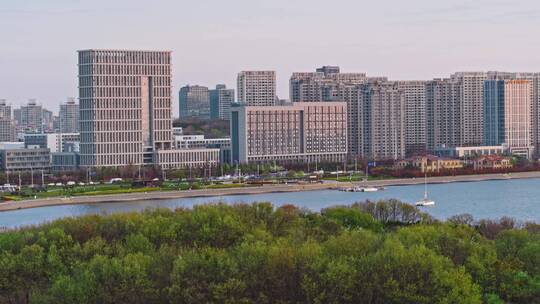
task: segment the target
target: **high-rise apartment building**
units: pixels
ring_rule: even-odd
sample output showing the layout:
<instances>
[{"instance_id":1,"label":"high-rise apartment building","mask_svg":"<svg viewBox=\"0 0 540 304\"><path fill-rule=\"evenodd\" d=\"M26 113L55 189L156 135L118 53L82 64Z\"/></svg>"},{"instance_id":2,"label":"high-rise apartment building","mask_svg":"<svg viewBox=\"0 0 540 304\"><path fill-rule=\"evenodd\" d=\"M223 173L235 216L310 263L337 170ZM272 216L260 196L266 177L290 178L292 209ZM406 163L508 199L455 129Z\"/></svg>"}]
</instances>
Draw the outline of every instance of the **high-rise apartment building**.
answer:
<instances>
[{"instance_id":1,"label":"high-rise apartment building","mask_svg":"<svg viewBox=\"0 0 540 304\"><path fill-rule=\"evenodd\" d=\"M368 79L365 73L340 73L339 67L324 66L316 69L316 72L309 72L293 73L289 81L290 97L290 102L332 101L340 101L338 87L344 85L357 85L365 83Z\"/></svg>"},{"instance_id":2,"label":"high-rise apartment building","mask_svg":"<svg viewBox=\"0 0 540 304\"><path fill-rule=\"evenodd\" d=\"M243 71L237 74L237 102L243 104L250 106L271 106L275 105L276 99L276 78L275 71Z\"/></svg>"},{"instance_id":3,"label":"high-rise apartment building","mask_svg":"<svg viewBox=\"0 0 540 304\"><path fill-rule=\"evenodd\" d=\"M0 99L0 118L6 118L11 120L12 116L11 115L11 106L7 104L6 100L4 99Z\"/></svg>"},{"instance_id":4,"label":"high-rise apartment building","mask_svg":"<svg viewBox=\"0 0 540 304\"><path fill-rule=\"evenodd\" d=\"M42 108L42 132L49 133L54 132L54 117L53 112L44 108Z\"/></svg>"},{"instance_id":5,"label":"high-rise apartment building","mask_svg":"<svg viewBox=\"0 0 540 304\"><path fill-rule=\"evenodd\" d=\"M513 154L521 155L530 158L533 152L531 130L531 110L532 106L531 95L531 84L529 80L506 80L504 86L504 112L505 134L505 143Z\"/></svg>"},{"instance_id":6,"label":"high-rise apartment building","mask_svg":"<svg viewBox=\"0 0 540 304\"><path fill-rule=\"evenodd\" d=\"M13 118L14 122L19 130L22 122L22 112L21 108L17 108L13 109Z\"/></svg>"},{"instance_id":7,"label":"high-rise apartment building","mask_svg":"<svg viewBox=\"0 0 540 304\"><path fill-rule=\"evenodd\" d=\"M477 146L482 144L483 140L483 104L484 100L483 95L484 82L487 78L487 74L483 72L459 72L452 75L450 77L460 84L460 103L461 121L460 125L461 129L461 146Z\"/></svg>"},{"instance_id":8,"label":"high-rise apartment building","mask_svg":"<svg viewBox=\"0 0 540 304\"><path fill-rule=\"evenodd\" d=\"M196 85L192 86L188 85L181 88L179 92L179 96L180 118L189 118L210 119L210 97L208 87Z\"/></svg>"},{"instance_id":9,"label":"high-rise apartment building","mask_svg":"<svg viewBox=\"0 0 540 304\"><path fill-rule=\"evenodd\" d=\"M540 73L515 73L514 79L529 80L531 87L530 91L531 105L531 116L530 114L531 122L531 133L531 141L534 149L534 153L538 158L540 151L540 125L539 121L540 117Z\"/></svg>"},{"instance_id":10,"label":"high-rise apartment building","mask_svg":"<svg viewBox=\"0 0 540 304\"><path fill-rule=\"evenodd\" d=\"M290 101L294 103L299 102L337 101L346 102L347 108L348 120L347 118L348 150L350 155L360 156L362 154L359 150L359 136L358 97L358 93L361 85L369 81L365 73L340 73L339 67L328 66L324 66L316 69L316 72L307 72L293 73L289 81L290 87Z\"/></svg>"},{"instance_id":11,"label":"high-rise apartment building","mask_svg":"<svg viewBox=\"0 0 540 304\"><path fill-rule=\"evenodd\" d=\"M231 121L231 145L233 162L245 163L254 162L271 162L275 161L286 162L295 161L318 162L326 161L341 162L347 157L347 115L346 104L342 102L310 102L308 103L297 103L287 106L236 106L232 108Z\"/></svg>"},{"instance_id":12,"label":"high-rise apartment building","mask_svg":"<svg viewBox=\"0 0 540 304\"><path fill-rule=\"evenodd\" d=\"M359 146L362 157L369 160L388 159L396 160L405 157L405 95L396 82L375 82L365 84L360 87L359 98L359 109L358 113L359 125Z\"/></svg>"},{"instance_id":13,"label":"high-rise apartment building","mask_svg":"<svg viewBox=\"0 0 540 304\"><path fill-rule=\"evenodd\" d=\"M37 103L34 99L30 99L26 106L21 106L20 111L19 129L28 132L41 133L43 130L43 110L42 106L37 104Z\"/></svg>"},{"instance_id":14,"label":"high-rise apartment building","mask_svg":"<svg viewBox=\"0 0 540 304\"><path fill-rule=\"evenodd\" d=\"M427 139L427 132L426 127L427 123L426 106L426 81L398 81L398 88L403 91L405 98L405 147L406 155L411 155L421 153L426 151Z\"/></svg>"},{"instance_id":15,"label":"high-rise apartment building","mask_svg":"<svg viewBox=\"0 0 540 304\"><path fill-rule=\"evenodd\" d=\"M69 133L78 132L79 126L79 104L76 103L74 98L70 98L64 103L60 105L59 118L59 129L60 133Z\"/></svg>"},{"instance_id":16,"label":"high-rise apartment building","mask_svg":"<svg viewBox=\"0 0 540 304\"><path fill-rule=\"evenodd\" d=\"M484 137L483 144L487 146L494 146L503 144L505 141L505 89L505 81L492 79L484 81L484 96L483 123L484 127L483 136Z\"/></svg>"},{"instance_id":17,"label":"high-rise apartment building","mask_svg":"<svg viewBox=\"0 0 540 304\"><path fill-rule=\"evenodd\" d=\"M172 149L171 95L171 68L170 51L147 51L101 50L91 49L78 52L80 116L80 157L81 166L117 166L150 164L154 163L155 155L158 151Z\"/></svg>"},{"instance_id":18,"label":"high-rise apartment building","mask_svg":"<svg viewBox=\"0 0 540 304\"><path fill-rule=\"evenodd\" d=\"M7 104L6 100L2 99L0 102L0 142L10 142L15 140L15 128L13 120L11 118L11 106Z\"/></svg>"},{"instance_id":19,"label":"high-rise apartment building","mask_svg":"<svg viewBox=\"0 0 540 304\"><path fill-rule=\"evenodd\" d=\"M209 91L210 97L210 118L213 119L230 120L231 112L231 106L234 102L235 94L234 89L227 89L224 84L216 85L216 88Z\"/></svg>"},{"instance_id":20,"label":"high-rise apartment building","mask_svg":"<svg viewBox=\"0 0 540 304\"><path fill-rule=\"evenodd\" d=\"M505 80L486 80L484 87L484 145L496 145L505 144L512 153L528 157L531 157L533 152L532 120L532 110L531 81L522 79L509 79Z\"/></svg>"},{"instance_id":21,"label":"high-rise apartment building","mask_svg":"<svg viewBox=\"0 0 540 304\"><path fill-rule=\"evenodd\" d=\"M427 137L427 146L429 151L433 151L438 148L445 147L457 147L461 145L461 107L460 103L461 87L461 83L453 79L435 79L426 83L426 97Z\"/></svg>"},{"instance_id":22,"label":"high-rise apartment building","mask_svg":"<svg viewBox=\"0 0 540 304\"><path fill-rule=\"evenodd\" d=\"M15 127L13 121L9 119L1 118L0 119L0 142L11 142L15 141L16 136L15 131Z\"/></svg>"}]
</instances>

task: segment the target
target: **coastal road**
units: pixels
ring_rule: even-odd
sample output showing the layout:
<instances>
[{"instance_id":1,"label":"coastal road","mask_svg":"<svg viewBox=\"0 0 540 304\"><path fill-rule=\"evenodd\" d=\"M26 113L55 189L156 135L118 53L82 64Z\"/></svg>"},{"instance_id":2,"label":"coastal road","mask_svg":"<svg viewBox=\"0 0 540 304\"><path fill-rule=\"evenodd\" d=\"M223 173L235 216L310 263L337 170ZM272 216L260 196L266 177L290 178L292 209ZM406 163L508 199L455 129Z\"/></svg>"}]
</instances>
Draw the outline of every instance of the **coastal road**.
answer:
<instances>
[{"instance_id":1,"label":"coastal road","mask_svg":"<svg viewBox=\"0 0 540 304\"><path fill-rule=\"evenodd\" d=\"M109 195L79 196L67 198L58 197L54 198L38 199L19 201L13 201L0 203L0 212L21 209L60 205L77 204L85 204L115 202L121 202L143 200L158 200L197 197L215 197L231 195L261 194L266 193L308 191L321 190L351 186L350 182L337 182L328 180L321 184L290 184L270 185L236 188L212 189L173 191L159 191L143 193L130 193ZM458 176L429 177L427 182L431 184L438 183L469 182L492 180L501 180L531 178L540 178L540 172L518 172L520 173L501 174L464 175ZM393 179L370 181L366 185L381 187L420 184L424 183L424 178L408 178L406 179Z\"/></svg>"}]
</instances>

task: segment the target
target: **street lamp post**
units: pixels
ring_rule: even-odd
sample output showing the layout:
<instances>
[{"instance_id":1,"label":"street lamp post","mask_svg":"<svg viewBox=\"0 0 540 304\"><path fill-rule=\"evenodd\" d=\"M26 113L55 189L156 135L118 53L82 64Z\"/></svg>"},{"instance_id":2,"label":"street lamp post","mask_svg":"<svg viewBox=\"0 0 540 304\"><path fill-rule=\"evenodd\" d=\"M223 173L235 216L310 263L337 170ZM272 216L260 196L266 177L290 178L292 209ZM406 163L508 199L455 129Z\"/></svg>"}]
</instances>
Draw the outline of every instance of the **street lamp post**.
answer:
<instances>
[{"instance_id":1,"label":"street lamp post","mask_svg":"<svg viewBox=\"0 0 540 304\"><path fill-rule=\"evenodd\" d=\"M33 167L31 167L31 188L34 188L34 180Z\"/></svg>"}]
</instances>

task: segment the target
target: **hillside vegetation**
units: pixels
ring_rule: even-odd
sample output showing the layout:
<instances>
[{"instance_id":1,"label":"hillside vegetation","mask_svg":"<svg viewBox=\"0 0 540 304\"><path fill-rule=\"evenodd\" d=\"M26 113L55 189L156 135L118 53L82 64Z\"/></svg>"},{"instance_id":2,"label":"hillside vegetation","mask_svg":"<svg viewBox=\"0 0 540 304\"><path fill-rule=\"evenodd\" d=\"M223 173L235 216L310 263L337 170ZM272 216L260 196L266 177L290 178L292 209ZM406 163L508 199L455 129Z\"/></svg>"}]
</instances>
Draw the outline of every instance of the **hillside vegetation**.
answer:
<instances>
[{"instance_id":1,"label":"hillside vegetation","mask_svg":"<svg viewBox=\"0 0 540 304\"><path fill-rule=\"evenodd\" d=\"M45 225L0 233L0 303L506 303L540 303L540 227L535 224L517 225L510 219L495 221L474 221L468 215L458 216L443 223L434 220L414 207L394 201L328 208L317 213L299 209L290 205L277 208L268 203L227 205L219 204L197 206L192 209L159 210L109 215L94 215L58 220Z\"/></svg>"}]
</instances>

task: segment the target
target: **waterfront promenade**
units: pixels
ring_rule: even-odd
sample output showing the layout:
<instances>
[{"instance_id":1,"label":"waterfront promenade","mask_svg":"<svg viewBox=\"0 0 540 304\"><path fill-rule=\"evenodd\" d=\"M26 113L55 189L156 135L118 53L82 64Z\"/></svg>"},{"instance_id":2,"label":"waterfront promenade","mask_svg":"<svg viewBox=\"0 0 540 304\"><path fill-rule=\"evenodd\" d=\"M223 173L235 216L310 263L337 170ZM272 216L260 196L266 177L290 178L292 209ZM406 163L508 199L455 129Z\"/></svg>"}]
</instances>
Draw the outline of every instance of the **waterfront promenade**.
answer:
<instances>
[{"instance_id":1,"label":"waterfront promenade","mask_svg":"<svg viewBox=\"0 0 540 304\"><path fill-rule=\"evenodd\" d=\"M346 182L325 181L323 184L290 184L268 185L253 187L214 189L172 191L160 191L144 193L132 193L108 195L80 196L66 198L62 197L17 201L12 201L0 203L0 211L7 211L21 209L60 205L123 202L145 200L155 200L198 197L217 197L231 195L241 195L258 194L282 192L291 192L321 190L350 186L352 183ZM470 182L490 180L501 180L531 178L540 178L540 172L518 172L520 173L502 174L490 174L435 177L428 178L428 183L432 184L441 183L464 182ZM390 179L369 181L366 185L382 187L420 184L424 182L423 178L409 178L405 179Z\"/></svg>"}]
</instances>

